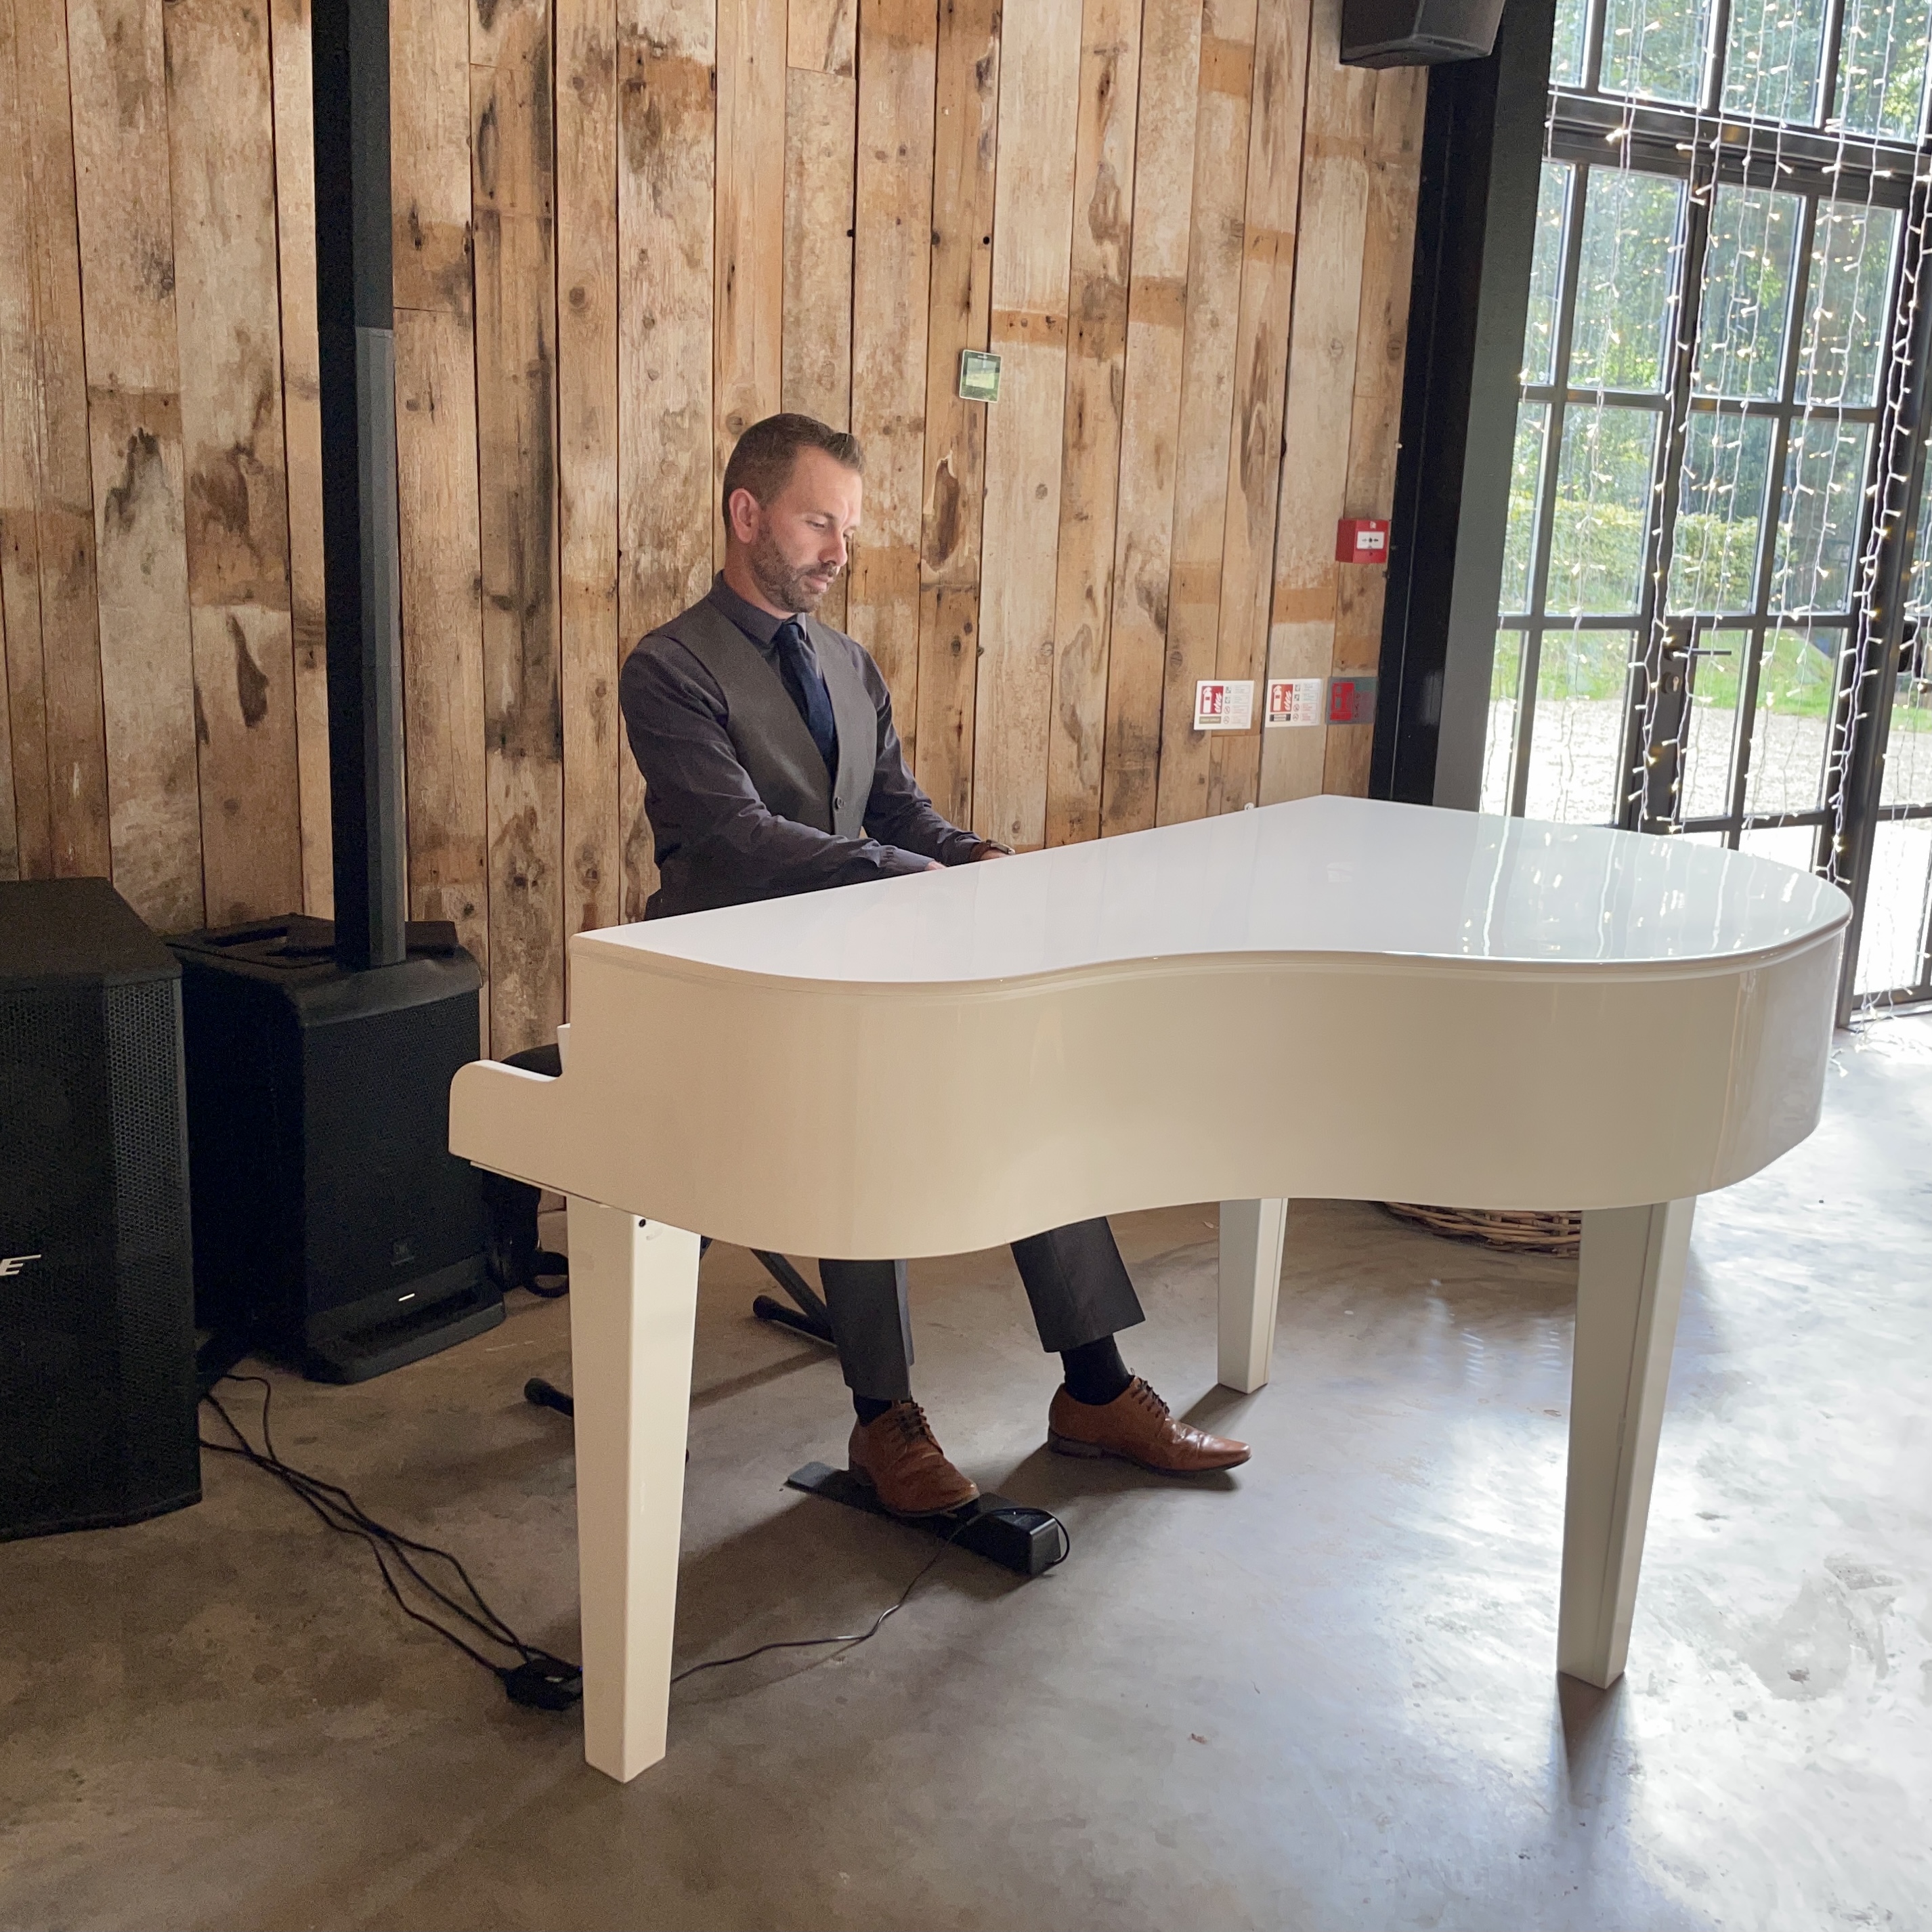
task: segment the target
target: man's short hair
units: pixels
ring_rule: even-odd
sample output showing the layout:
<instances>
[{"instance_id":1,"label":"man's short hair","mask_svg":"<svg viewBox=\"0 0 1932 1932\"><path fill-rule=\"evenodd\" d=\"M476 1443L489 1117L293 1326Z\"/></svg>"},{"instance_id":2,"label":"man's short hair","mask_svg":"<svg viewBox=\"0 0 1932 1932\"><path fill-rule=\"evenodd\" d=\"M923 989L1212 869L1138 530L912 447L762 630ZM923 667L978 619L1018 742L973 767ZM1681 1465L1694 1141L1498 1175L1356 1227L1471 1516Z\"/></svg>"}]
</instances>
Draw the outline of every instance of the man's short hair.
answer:
<instances>
[{"instance_id":1,"label":"man's short hair","mask_svg":"<svg viewBox=\"0 0 1932 1932\"><path fill-rule=\"evenodd\" d=\"M748 490L760 506L768 504L790 479L799 451L808 447L822 450L848 470L863 474L862 445L854 436L802 413L784 412L768 416L748 427L740 436L727 463L722 482L722 506L728 530L730 497L740 488Z\"/></svg>"}]
</instances>

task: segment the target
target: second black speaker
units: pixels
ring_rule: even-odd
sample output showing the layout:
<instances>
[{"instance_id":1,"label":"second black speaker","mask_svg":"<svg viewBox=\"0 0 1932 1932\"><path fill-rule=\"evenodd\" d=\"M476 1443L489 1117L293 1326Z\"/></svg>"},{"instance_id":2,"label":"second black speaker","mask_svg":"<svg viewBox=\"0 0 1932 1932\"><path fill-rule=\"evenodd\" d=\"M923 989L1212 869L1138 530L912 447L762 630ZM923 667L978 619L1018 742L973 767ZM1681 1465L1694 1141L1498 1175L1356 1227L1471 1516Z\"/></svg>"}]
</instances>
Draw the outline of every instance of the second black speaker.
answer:
<instances>
[{"instance_id":1,"label":"second black speaker","mask_svg":"<svg viewBox=\"0 0 1932 1932\"><path fill-rule=\"evenodd\" d=\"M448 1094L455 1071L478 1054L480 971L448 928L412 928L411 955L399 965L351 972L338 964L327 922L293 917L171 941L182 966L198 1321L296 1360L319 1380L360 1381L492 1327L502 1319L501 1293L487 1279L481 1194L476 1170L447 1152Z\"/></svg>"}]
</instances>

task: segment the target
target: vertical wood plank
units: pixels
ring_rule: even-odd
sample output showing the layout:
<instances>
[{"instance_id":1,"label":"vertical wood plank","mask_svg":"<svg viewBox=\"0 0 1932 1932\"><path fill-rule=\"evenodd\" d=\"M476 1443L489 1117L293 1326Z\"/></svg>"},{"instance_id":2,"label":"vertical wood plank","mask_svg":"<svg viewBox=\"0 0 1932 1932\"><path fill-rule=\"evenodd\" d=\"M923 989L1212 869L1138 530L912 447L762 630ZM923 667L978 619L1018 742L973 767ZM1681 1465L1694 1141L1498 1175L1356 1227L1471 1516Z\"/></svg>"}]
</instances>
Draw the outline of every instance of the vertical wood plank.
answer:
<instances>
[{"instance_id":1,"label":"vertical wood plank","mask_svg":"<svg viewBox=\"0 0 1932 1932\"><path fill-rule=\"evenodd\" d=\"M1235 350L1235 394L1219 601L1216 676L1252 681L1264 676L1276 518L1289 321L1293 306L1296 224L1303 152L1310 16L1309 0L1260 0L1250 109L1250 144L1240 308ZM1252 732L1216 736L1210 742L1207 811L1219 814L1256 802L1262 733L1259 706Z\"/></svg>"},{"instance_id":2,"label":"vertical wood plank","mask_svg":"<svg viewBox=\"0 0 1932 1932\"><path fill-rule=\"evenodd\" d=\"M717 144L728 164L718 170L716 185L714 322L716 356L714 495L717 495L730 452L746 428L779 408L784 330L786 130L785 0L717 0ZM713 516L715 563L724 562L722 511Z\"/></svg>"},{"instance_id":3,"label":"vertical wood plank","mask_svg":"<svg viewBox=\"0 0 1932 1932\"><path fill-rule=\"evenodd\" d=\"M849 428L851 376L852 242L856 99L856 81L848 76L794 69L788 74L781 407Z\"/></svg>"},{"instance_id":4,"label":"vertical wood plank","mask_svg":"<svg viewBox=\"0 0 1932 1932\"><path fill-rule=\"evenodd\" d=\"M920 780L944 815L963 826L971 821L974 700L980 647L980 584L987 405L961 400L957 385L962 352L988 347L1000 56L1000 0L941 0L938 46L920 559L917 742Z\"/></svg>"},{"instance_id":5,"label":"vertical wood plank","mask_svg":"<svg viewBox=\"0 0 1932 1932\"><path fill-rule=\"evenodd\" d=\"M1045 842L1050 844L1096 836L1100 828L1128 304L1141 15L1140 0L1086 0L1083 19L1069 302L1067 363L1054 632L1056 652L1049 740Z\"/></svg>"},{"instance_id":6,"label":"vertical wood plank","mask_svg":"<svg viewBox=\"0 0 1932 1932\"><path fill-rule=\"evenodd\" d=\"M1426 96L1424 70L1395 69L1378 74L1369 157L1369 191L1348 472L1342 514L1387 518L1392 504L1407 330L1420 148ZM1378 668L1388 566L1379 564L1343 567L1340 572L1332 670L1337 674L1373 674ZM1322 790L1360 796L1367 791L1373 733L1372 724L1326 728Z\"/></svg>"},{"instance_id":7,"label":"vertical wood plank","mask_svg":"<svg viewBox=\"0 0 1932 1932\"><path fill-rule=\"evenodd\" d=\"M852 244L856 88L850 77L795 70L788 76L782 408L848 428L851 392Z\"/></svg>"},{"instance_id":8,"label":"vertical wood plank","mask_svg":"<svg viewBox=\"0 0 1932 1932\"><path fill-rule=\"evenodd\" d=\"M619 0L620 118L620 652L705 593L711 574L712 519L712 350L714 15L709 0ZM638 918L656 880L640 778L627 750L621 765L626 919Z\"/></svg>"},{"instance_id":9,"label":"vertical wood plank","mask_svg":"<svg viewBox=\"0 0 1932 1932\"><path fill-rule=\"evenodd\" d=\"M8 688L0 705L0 878L45 878L52 872L52 830L42 633L40 518L44 486L42 448L46 428L41 397L40 285L49 266L37 247L41 226L34 191L36 175L45 176L48 142L43 118L56 119L61 141L71 140L65 102L64 27L47 10L0 0L0 126L16 130L15 139L0 142L0 643ZM37 52L28 36L50 24L62 26L58 57L61 100L50 103L36 81ZM79 350L77 276L73 307L74 349ZM85 400L80 408L84 466Z\"/></svg>"},{"instance_id":10,"label":"vertical wood plank","mask_svg":"<svg viewBox=\"0 0 1932 1932\"><path fill-rule=\"evenodd\" d=\"M1326 676L1331 665L1338 566L1334 560L1334 532L1345 498L1348 442L1355 369L1368 186L1367 154L1376 79L1372 71L1340 67L1338 55L1340 0L1314 0L1294 307L1292 326L1267 676L1272 677ZM1259 795L1264 803L1306 795L1322 789L1325 730L1282 729L1264 734Z\"/></svg>"},{"instance_id":11,"label":"vertical wood plank","mask_svg":"<svg viewBox=\"0 0 1932 1932\"><path fill-rule=\"evenodd\" d=\"M177 323L192 349L181 368L187 544L207 918L218 926L296 910L302 903L302 850L290 603L269 26L266 0L176 0L165 10Z\"/></svg>"},{"instance_id":12,"label":"vertical wood plank","mask_svg":"<svg viewBox=\"0 0 1932 1932\"><path fill-rule=\"evenodd\" d=\"M474 314L471 244L470 103L468 0L414 0L392 10L392 256L395 285L399 512L410 910L416 918L449 920L488 975L490 965ZM488 1040L490 988L485 984L482 1025Z\"/></svg>"},{"instance_id":13,"label":"vertical wood plank","mask_svg":"<svg viewBox=\"0 0 1932 1932\"><path fill-rule=\"evenodd\" d=\"M854 73L859 0L790 0L788 62L792 69L852 77Z\"/></svg>"},{"instance_id":14,"label":"vertical wood plank","mask_svg":"<svg viewBox=\"0 0 1932 1932\"><path fill-rule=\"evenodd\" d=\"M160 0L71 0L68 18L95 536L112 879L134 908L163 932L202 923L202 847L188 580L162 5Z\"/></svg>"},{"instance_id":15,"label":"vertical wood plank","mask_svg":"<svg viewBox=\"0 0 1932 1932\"><path fill-rule=\"evenodd\" d=\"M5 602L10 769L7 800L17 864L25 876L106 874L111 867L92 496L66 26L61 10L24 0L0 3L0 125L14 131L0 147L0 600Z\"/></svg>"},{"instance_id":16,"label":"vertical wood plank","mask_svg":"<svg viewBox=\"0 0 1932 1932\"><path fill-rule=\"evenodd\" d=\"M856 85L851 75L794 68L787 75L783 349L780 407L813 416L838 428L850 428L853 247ZM821 602L818 615L837 628L845 622L847 584L842 575Z\"/></svg>"},{"instance_id":17,"label":"vertical wood plank","mask_svg":"<svg viewBox=\"0 0 1932 1932\"><path fill-rule=\"evenodd\" d=\"M622 920L619 770L622 750L617 707L618 432L616 14L614 0L558 0L557 248L558 250L559 490L563 758L564 933L617 924Z\"/></svg>"},{"instance_id":18,"label":"vertical wood plank","mask_svg":"<svg viewBox=\"0 0 1932 1932\"><path fill-rule=\"evenodd\" d=\"M864 447L866 468L862 530L850 571L848 627L877 660L892 694L896 722L910 759L917 758L920 573L926 370L918 346L926 341L933 181L937 0L866 0L860 18L854 290L852 427Z\"/></svg>"},{"instance_id":19,"label":"vertical wood plank","mask_svg":"<svg viewBox=\"0 0 1932 1932\"><path fill-rule=\"evenodd\" d=\"M1181 394L1182 435L1178 453L1156 819L1162 824L1198 817L1206 810L1210 741L1190 728L1195 682L1214 674L1244 251L1244 218L1256 14L1255 0L1210 0L1203 10Z\"/></svg>"},{"instance_id":20,"label":"vertical wood plank","mask_svg":"<svg viewBox=\"0 0 1932 1932\"><path fill-rule=\"evenodd\" d=\"M992 345L1002 356L1000 396L988 421L981 609L982 654L979 662L974 777L975 823L986 833L1019 848L1039 847L1045 836L1048 722L1053 687L1054 599L1066 366L1066 325L1081 51L1081 16L1057 0L1008 0L1004 14L992 287Z\"/></svg>"},{"instance_id":21,"label":"vertical wood plank","mask_svg":"<svg viewBox=\"0 0 1932 1932\"><path fill-rule=\"evenodd\" d=\"M491 1046L498 1056L550 1040L562 1017L563 940L562 735L556 543L555 196L551 11L549 0L477 0L471 19L472 187L475 252L479 514L488 821Z\"/></svg>"},{"instance_id":22,"label":"vertical wood plank","mask_svg":"<svg viewBox=\"0 0 1932 1932\"><path fill-rule=\"evenodd\" d=\"M40 475L34 232L31 190L33 104L23 96L16 0L0 0L0 124L19 130L15 141L0 142L0 879L46 876L51 870L51 828L41 652L38 518Z\"/></svg>"},{"instance_id":23,"label":"vertical wood plank","mask_svg":"<svg viewBox=\"0 0 1932 1932\"><path fill-rule=\"evenodd\" d=\"M1201 9L1197 0L1146 0L1143 21L1114 575L1116 585L1109 638L1101 828L1104 834L1144 829L1155 823L1168 628L1201 51Z\"/></svg>"},{"instance_id":24,"label":"vertical wood plank","mask_svg":"<svg viewBox=\"0 0 1932 1932\"><path fill-rule=\"evenodd\" d=\"M289 578L304 910L314 917L333 915L333 884L328 728L315 238L310 0L272 0L270 25L273 74L275 191L280 267L281 374L289 529Z\"/></svg>"}]
</instances>

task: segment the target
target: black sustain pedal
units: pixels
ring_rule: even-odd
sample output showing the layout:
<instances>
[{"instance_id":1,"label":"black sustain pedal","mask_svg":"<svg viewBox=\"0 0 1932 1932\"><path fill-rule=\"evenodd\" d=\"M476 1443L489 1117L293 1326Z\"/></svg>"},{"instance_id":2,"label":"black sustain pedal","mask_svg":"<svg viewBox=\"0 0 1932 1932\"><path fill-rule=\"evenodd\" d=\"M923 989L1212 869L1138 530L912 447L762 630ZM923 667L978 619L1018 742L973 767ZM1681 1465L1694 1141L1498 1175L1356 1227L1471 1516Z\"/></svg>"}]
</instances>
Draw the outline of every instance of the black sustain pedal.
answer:
<instances>
[{"instance_id":1,"label":"black sustain pedal","mask_svg":"<svg viewBox=\"0 0 1932 1932\"><path fill-rule=\"evenodd\" d=\"M983 1493L958 1510L917 1519L896 1516L881 1504L874 1490L846 1471L814 1461L790 1476L787 1486L917 1528L1028 1578L1039 1576L1063 1559L1070 1547L1064 1528L1051 1511L1018 1504L998 1495Z\"/></svg>"}]
</instances>

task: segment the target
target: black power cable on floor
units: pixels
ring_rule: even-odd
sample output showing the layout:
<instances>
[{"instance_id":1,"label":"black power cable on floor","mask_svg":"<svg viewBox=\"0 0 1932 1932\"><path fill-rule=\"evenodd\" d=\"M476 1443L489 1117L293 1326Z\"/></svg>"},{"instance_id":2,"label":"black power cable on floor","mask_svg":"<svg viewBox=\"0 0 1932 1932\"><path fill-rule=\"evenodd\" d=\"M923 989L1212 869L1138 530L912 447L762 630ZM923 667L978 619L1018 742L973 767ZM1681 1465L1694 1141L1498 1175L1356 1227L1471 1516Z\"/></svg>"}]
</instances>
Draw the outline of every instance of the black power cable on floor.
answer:
<instances>
[{"instance_id":1,"label":"black power cable on floor","mask_svg":"<svg viewBox=\"0 0 1932 1932\"><path fill-rule=\"evenodd\" d=\"M674 1674L670 1681L673 1685L697 1674L747 1661L772 1651L836 1646L854 1647L872 1640L889 1618L904 1607L917 1587L950 1551L958 1536L969 1526L970 1519L963 1519L942 1538L940 1547L914 1575L895 1601L880 1611L865 1632L800 1640L775 1640L734 1655L693 1664ZM1063 1522L1054 1519L1061 1538L1060 1552L1046 1568L1056 1568L1070 1554L1071 1538Z\"/></svg>"},{"instance_id":2,"label":"black power cable on floor","mask_svg":"<svg viewBox=\"0 0 1932 1932\"><path fill-rule=\"evenodd\" d=\"M243 1460L280 1481L332 1531L358 1538L368 1545L388 1592L406 1616L438 1634L499 1678L513 1702L555 1712L572 1708L582 1697L581 1669L523 1641L484 1600L454 1554L403 1535L367 1515L345 1488L289 1466L274 1449L270 1422L272 1386L265 1377L229 1374L220 1378L262 1388L262 1448L257 1450L211 1389L202 1397L236 1439L231 1444L200 1439L204 1450ZM880 1611L865 1632L770 1642L734 1655L692 1665L672 1676L670 1684L778 1650L838 1646L852 1648L870 1640L910 1599L915 1590L946 1554L970 1520L964 1517L941 1539L941 1546L912 1577L896 1600ZM428 1596L487 1642L515 1652L520 1660L514 1665L498 1665L456 1630L409 1604L390 1565L392 1562ZM440 1559L452 1570L473 1610L424 1575L413 1558ZM1057 1567L1071 1552L1071 1535L1058 1520L1063 1546L1050 1568Z\"/></svg>"},{"instance_id":3,"label":"black power cable on floor","mask_svg":"<svg viewBox=\"0 0 1932 1932\"><path fill-rule=\"evenodd\" d=\"M581 1668L524 1641L484 1599L460 1560L453 1553L404 1536L367 1515L345 1488L289 1466L274 1449L270 1422L272 1385L262 1376L230 1375L224 1380L256 1384L263 1390L261 1421L262 1448L257 1449L212 1390L202 1396L235 1438L233 1444L200 1439L203 1449L245 1460L283 1483L332 1531L361 1539L369 1546L388 1592L406 1616L439 1635L498 1678L512 1702L529 1707L555 1711L569 1709L581 1699ZM424 1593L464 1624L482 1641L516 1653L518 1663L500 1665L450 1626L412 1606L403 1594L397 1571L406 1575ZM449 1567L470 1600L466 1604L423 1573L416 1558L439 1560Z\"/></svg>"}]
</instances>

